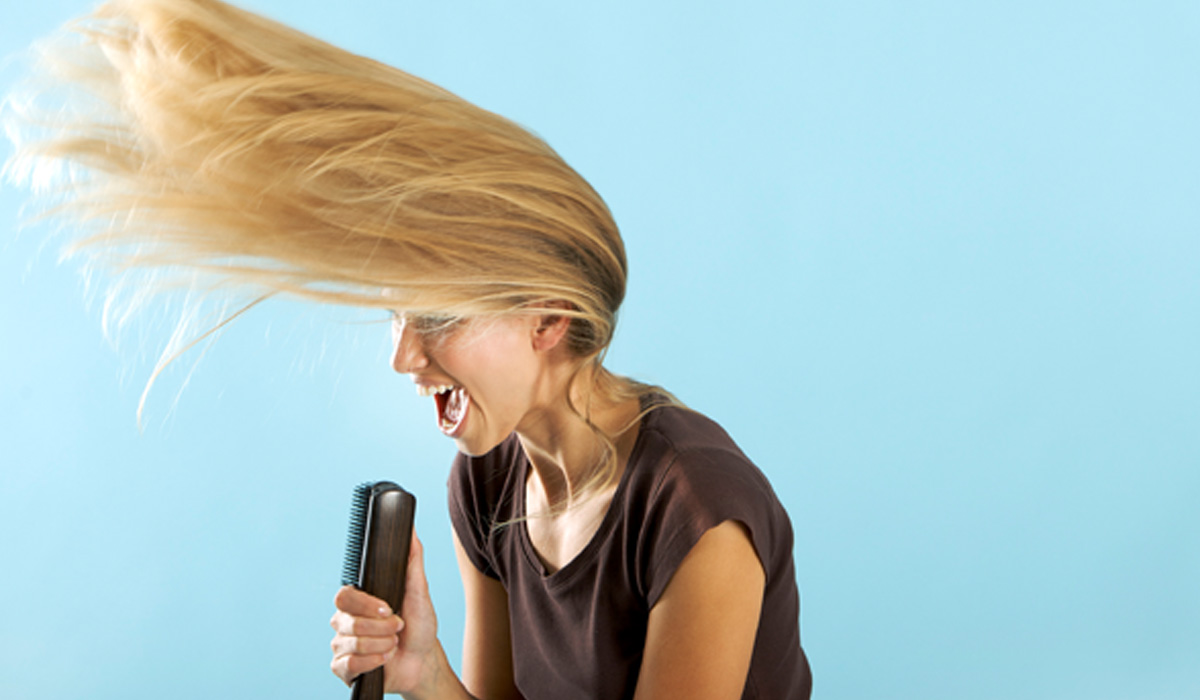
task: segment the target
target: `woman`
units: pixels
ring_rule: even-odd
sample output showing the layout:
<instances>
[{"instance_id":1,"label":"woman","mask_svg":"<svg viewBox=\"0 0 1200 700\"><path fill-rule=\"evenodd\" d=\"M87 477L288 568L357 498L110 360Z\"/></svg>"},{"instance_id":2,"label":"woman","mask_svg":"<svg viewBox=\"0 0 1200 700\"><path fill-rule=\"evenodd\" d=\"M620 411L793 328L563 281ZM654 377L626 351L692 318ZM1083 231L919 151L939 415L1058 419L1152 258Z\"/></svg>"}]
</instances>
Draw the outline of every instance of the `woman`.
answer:
<instances>
[{"instance_id":1,"label":"woman","mask_svg":"<svg viewBox=\"0 0 1200 700\"><path fill-rule=\"evenodd\" d=\"M609 373L602 363L625 291L626 263L621 237L604 202L549 146L523 129L408 74L346 52L215 0L114 0L81 25L83 52L48 51L52 72L90 97L33 124L51 131L20 148L15 170L33 173L46 163L66 163L73 175L64 210L91 227L80 247L168 285L182 272L193 289L250 291L247 307L275 293L392 311L395 370L412 376L419 394L433 397L438 426L461 450L450 476L450 511L466 598L466 624L461 677L452 672L438 639L418 542L412 547L407 598L398 612L360 591L345 587L336 595L332 669L343 681L383 664L387 688L413 698L808 698L811 681L800 641L790 522L765 479L718 426L657 389Z\"/></svg>"}]
</instances>

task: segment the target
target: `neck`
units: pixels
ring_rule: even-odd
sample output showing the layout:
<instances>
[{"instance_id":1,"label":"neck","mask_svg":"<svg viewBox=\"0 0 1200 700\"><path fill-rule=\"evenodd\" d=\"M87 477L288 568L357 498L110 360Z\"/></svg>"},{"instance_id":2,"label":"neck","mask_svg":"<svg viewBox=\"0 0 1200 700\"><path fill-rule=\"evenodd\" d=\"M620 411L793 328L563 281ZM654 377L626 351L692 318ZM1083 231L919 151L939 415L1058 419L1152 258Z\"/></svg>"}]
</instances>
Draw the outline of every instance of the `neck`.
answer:
<instances>
[{"instance_id":1,"label":"neck","mask_svg":"<svg viewBox=\"0 0 1200 700\"><path fill-rule=\"evenodd\" d=\"M533 467L530 483L533 495L544 497L544 509L555 510L572 507L593 494L603 492L615 485L621 474L636 436L634 420L640 408L636 398L615 398L595 388L598 368L586 367L576 373L572 367L566 372L564 381L549 383L561 387L556 396L549 397L541 409L524 421L516 432ZM612 460L607 453L609 447L596 429L606 436L616 451L615 468L604 474ZM603 481L596 483L597 476L603 476Z\"/></svg>"}]
</instances>

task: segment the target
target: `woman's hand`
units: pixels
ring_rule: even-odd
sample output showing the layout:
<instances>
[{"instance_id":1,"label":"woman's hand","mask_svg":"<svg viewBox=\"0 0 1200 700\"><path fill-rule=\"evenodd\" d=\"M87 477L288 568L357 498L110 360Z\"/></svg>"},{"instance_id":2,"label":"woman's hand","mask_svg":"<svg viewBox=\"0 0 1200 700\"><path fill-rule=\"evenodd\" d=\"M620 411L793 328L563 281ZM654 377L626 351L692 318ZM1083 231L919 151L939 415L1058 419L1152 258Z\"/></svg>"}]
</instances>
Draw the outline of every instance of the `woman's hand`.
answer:
<instances>
[{"instance_id":1,"label":"woman's hand","mask_svg":"<svg viewBox=\"0 0 1200 700\"><path fill-rule=\"evenodd\" d=\"M336 633L331 643L333 654L331 670L348 685L359 675L384 665L386 693L407 692L431 682L430 674L437 674L440 652L436 636L437 625L423 568L423 550L414 532L408 563L405 597L398 616L382 600L350 586L340 588L334 600L337 610L329 623Z\"/></svg>"}]
</instances>

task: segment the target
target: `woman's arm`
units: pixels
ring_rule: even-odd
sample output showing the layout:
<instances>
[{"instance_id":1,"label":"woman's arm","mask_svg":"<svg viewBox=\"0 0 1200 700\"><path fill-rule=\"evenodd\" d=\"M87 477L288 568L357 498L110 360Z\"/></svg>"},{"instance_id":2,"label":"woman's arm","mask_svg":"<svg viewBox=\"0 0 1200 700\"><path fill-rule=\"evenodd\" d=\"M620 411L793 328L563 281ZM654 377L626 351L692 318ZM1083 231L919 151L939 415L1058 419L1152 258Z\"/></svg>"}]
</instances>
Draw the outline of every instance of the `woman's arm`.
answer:
<instances>
[{"instance_id":1,"label":"woman's arm","mask_svg":"<svg viewBox=\"0 0 1200 700\"><path fill-rule=\"evenodd\" d=\"M521 700L513 679L512 653L507 593L500 582L481 573L468 558L456 532L454 542L465 595L465 621L462 664L462 680L467 689L476 697L485 700Z\"/></svg>"},{"instance_id":2,"label":"woman's arm","mask_svg":"<svg viewBox=\"0 0 1200 700\"><path fill-rule=\"evenodd\" d=\"M691 700L736 700L743 695L760 616L765 584L764 570L744 526L734 521L725 521L704 534L685 558L650 613L643 661L634 700L657 700L663 698L687 698Z\"/></svg>"}]
</instances>

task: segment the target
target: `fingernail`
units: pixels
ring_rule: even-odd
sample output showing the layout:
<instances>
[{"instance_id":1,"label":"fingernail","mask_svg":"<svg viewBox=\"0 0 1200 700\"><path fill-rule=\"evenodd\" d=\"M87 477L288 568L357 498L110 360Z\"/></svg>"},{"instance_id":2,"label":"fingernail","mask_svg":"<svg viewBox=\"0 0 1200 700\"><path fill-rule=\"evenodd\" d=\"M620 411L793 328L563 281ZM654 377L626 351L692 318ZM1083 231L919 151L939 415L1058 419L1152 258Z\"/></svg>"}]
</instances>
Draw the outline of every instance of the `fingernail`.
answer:
<instances>
[{"instance_id":1,"label":"fingernail","mask_svg":"<svg viewBox=\"0 0 1200 700\"><path fill-rule=\"evenodd\" d=\"M382 617L388 617L392 614L390 609L386 606L382 606L378 608L378 614Z\"/></svg>"}]
</instances>

